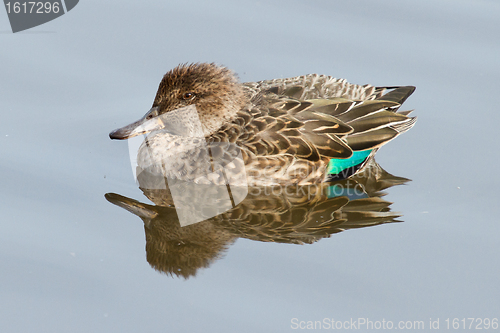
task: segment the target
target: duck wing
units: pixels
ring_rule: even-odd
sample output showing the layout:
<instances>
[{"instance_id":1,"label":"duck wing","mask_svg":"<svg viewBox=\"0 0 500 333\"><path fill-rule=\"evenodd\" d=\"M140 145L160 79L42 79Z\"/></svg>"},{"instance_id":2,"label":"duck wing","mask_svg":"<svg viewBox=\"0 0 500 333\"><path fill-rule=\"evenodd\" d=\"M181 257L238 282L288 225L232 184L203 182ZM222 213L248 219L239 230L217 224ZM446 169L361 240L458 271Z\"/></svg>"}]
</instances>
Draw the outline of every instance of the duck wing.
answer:
<instances>
[{"instance_id":1,"label":"duck wing","mask_svg":"<svg viewBox=\"0 0 500 333\"><path fill-rule=\"evenodd\" d=\"M226 125L210 139L215 142L233 142L244 147L257 156L271 156L281 154L290 154L302 159L317 161L323 158L350 158L352 152L377 148L410 129L416 123L416 118L408 117L409 111L398 112L401 105L414 91L415 87L410 86L370 89L373 99L357 100L341 97L313 98L304 100L293 97L299 95L314 95L302 86L284 86L270 87L254 96L252 108L240 111L234 121ZM391 91L383 95L389 88Z\"/></svg>"},{"instance_id":2,"label":"duck wing","mask_svg":"<svg viewBox=\"0 0 500 333\"><path fill-rule=\"evenodd\" d=\"M344 80L318 75L310 75L289 79L271 80L245 84L251 99L248 107L238 112L236 119L224 125L218 132L207 139L209 143L231 142L242 149L243 157L246 165L253 164L254 170L272 168L275 173L282 172L284 181L289 182L292 177L313 182L323 176L329 164L331 169L332 161L342 161L337 167L341 169L364 163L377 149L400 134L410 129L415 124L416 118L408 117L409 111L397 112L402 104L415 90L413 86L387 87L360 86L348 83Z\"/></svg>"}]
</instances>

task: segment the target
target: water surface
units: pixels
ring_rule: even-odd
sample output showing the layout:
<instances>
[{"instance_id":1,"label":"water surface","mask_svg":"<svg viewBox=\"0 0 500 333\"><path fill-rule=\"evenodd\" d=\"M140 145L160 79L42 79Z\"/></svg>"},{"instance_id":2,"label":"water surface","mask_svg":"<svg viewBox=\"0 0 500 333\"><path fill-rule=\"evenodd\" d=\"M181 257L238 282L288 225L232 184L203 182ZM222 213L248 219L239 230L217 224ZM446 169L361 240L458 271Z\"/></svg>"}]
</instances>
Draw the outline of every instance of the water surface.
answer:
<instances>
[{"instance_id":1,"label":"water surface","mask_svg":"<svg viewBox=\"0 0 500 333\"><path fill-rule=\"evenodd\" d=\"M162 331L279 332L293 331L294 322L366 318L373 321L423 321L427 330L430 320L440 320L440 329L446 329L446 318L500 318L500 308L497 186L499 182L496 174L499 113L496 100L500 63L500 5L494 1L430 1L406 2L388 1L360 1L192 2L178 5L161 1L139 2L125 1L81 2L67 15L24 33L0 34L2 74L0 81L2 119L0 126L2 186L0 201L3 218L0 227L0 331L5 332L110 332ZM150 108L161 76L176 64L193 61L215 61L235 70L243 82L313 73L333 75L360 84L417 86L416 92L405 102L405 109L415 109L417 126L378 151L377 162L392 175L413 180L403 185L386 188L384 198L402 222L345 230L304 245L270 242L230 234L231 241L219 258L187 279L158 272L147 261L144 221L107 201L103 195L111 193L152 205L133 181L126 142L111 142L107 133L140 117ZM0 31L10 30L6 14L0 14Z\"/></svg>"}]
</instances>

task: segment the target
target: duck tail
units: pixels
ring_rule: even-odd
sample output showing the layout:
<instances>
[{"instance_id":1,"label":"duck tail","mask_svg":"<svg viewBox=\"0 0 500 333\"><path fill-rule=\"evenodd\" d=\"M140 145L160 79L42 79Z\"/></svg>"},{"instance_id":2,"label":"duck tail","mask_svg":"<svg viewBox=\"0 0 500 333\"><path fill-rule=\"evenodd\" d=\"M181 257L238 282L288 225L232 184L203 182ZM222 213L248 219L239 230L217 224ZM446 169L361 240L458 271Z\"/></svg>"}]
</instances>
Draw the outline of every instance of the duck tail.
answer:
<instances>
[{"instance_id":1,"label":"duck tail","mask_svg":"<svg viewBox=\"0 0 500 333\"><path fill-rule=\"evenodd\" d=\"M416 87L412 86L395 86L391 87L377 87L376 90L377 91L379 90L384 91L388 89L394 89L388 93L384 94L380 94L376 99L390 101L398 103L401 105L405 102L408 97L416 90Z\"/></svg>"}]
</instances>

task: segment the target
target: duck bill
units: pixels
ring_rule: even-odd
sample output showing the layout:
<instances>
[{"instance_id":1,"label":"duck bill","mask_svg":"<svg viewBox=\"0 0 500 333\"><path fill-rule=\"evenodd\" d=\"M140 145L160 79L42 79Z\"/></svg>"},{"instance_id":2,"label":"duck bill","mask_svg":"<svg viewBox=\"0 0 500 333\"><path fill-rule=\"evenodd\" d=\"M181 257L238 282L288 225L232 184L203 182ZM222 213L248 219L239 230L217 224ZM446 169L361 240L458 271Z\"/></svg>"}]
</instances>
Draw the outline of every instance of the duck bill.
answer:
<instances>
[{"instance_id":1,"label":"duck bill","mask_svg":"<svg viewBox=\"0 0 500 333\"><path fill-rule=\"evenodd\" d=\"M133 123L118 129L112 131L109 135L111 139L122 140L131 138L139 135L146 134L153 131L164 129L168 132L168 129L165 129L165 124L161 118L162 117L158 117L158 108L154 107L147 112L142 118L137 121Z\"/></svg>"}]
</instances>

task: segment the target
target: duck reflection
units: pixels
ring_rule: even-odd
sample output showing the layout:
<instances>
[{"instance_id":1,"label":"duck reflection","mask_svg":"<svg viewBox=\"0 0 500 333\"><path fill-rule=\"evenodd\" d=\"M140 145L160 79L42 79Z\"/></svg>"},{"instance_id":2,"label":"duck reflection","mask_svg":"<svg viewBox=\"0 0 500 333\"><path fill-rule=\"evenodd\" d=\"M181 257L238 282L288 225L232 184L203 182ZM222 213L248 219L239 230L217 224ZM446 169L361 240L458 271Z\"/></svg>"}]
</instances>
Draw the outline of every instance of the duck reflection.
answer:
<instances>
[{"instance_id":1,"label":"duck reflection","mask_svg":"<svg viewBox=\"0 0 500 333\"><path fill-rule=\"evenodd\" d=\"M395 222L401 215L390 210L391 203L383 199L385 189L406 183L408 179L391 175L381 168L372 158L369 163L363 170L352 177L341 181L304 186L249 187L247 196L241 202L230 209L197 223L181 226L177 206L182 205L184 212L201 212L214 206L205 198L218 197L220 193L230 191L226 186L206 186L200 185L194 190L183 191L184 197L176 197L175 204L166 179L160 175L141 170L137 171L140 190L156 205L147 204L113 193L108 193L104 196L110 202L125 209L141 218L145 227L147 260L154 269L169 275L187 278L195 276L198 269L207 267L213 262L221 258L232 243L240 237L257 241L298 244L310 244L344 230L366 227ZM239 193L232 193L235 198ZM214 212L208 212L208 217ZM168 184L172 186L172 179Z\"/></svg>"}]
</instances>

